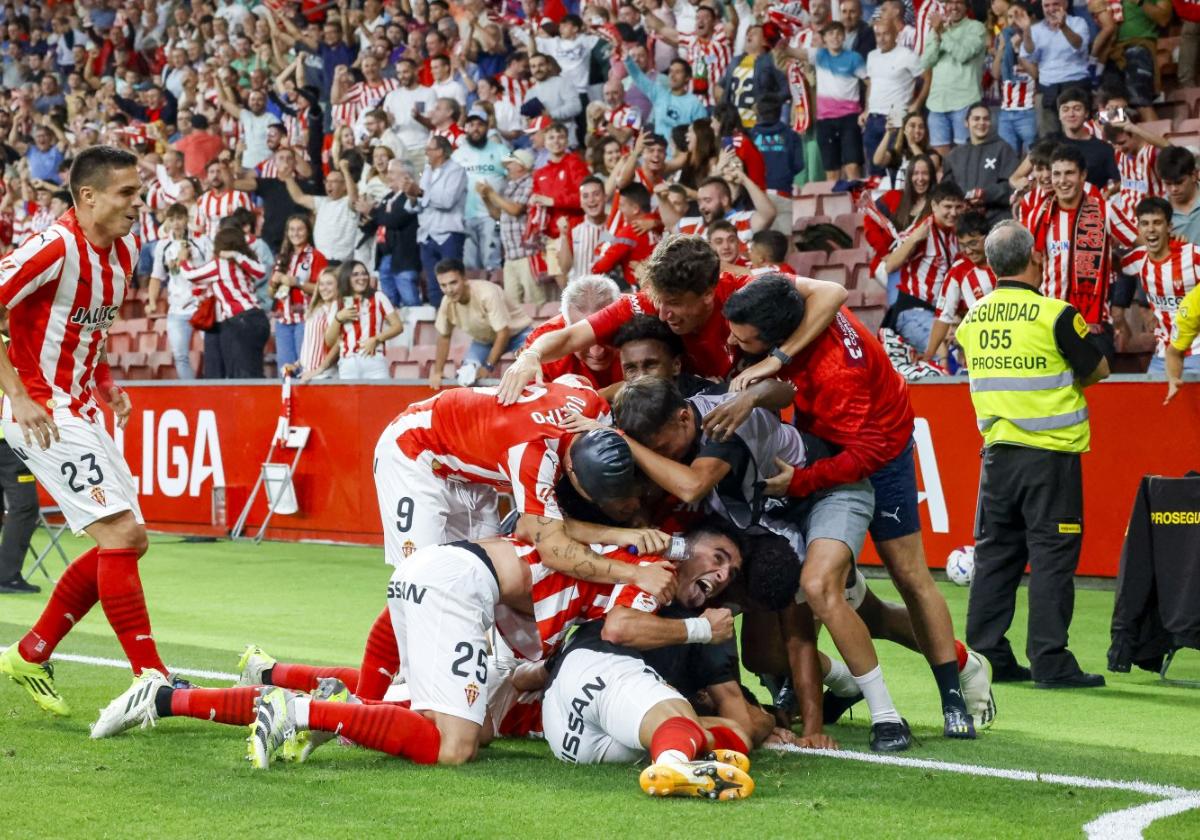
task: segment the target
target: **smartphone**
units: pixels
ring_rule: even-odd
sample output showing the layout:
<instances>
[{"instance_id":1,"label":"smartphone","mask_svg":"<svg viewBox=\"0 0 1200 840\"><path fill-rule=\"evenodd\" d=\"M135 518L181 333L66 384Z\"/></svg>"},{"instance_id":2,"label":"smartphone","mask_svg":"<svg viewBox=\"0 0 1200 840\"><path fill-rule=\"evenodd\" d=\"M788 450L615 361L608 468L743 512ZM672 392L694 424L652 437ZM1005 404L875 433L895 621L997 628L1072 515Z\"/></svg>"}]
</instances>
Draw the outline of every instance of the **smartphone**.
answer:
<instances>
[{"instance_id":1,"label":"smartphone","mask_svg":"<svg viewBox=\"0 0 1200 840\"><path fill-rule=\"evenodd\" d=\"M1125 109L1118 106L1118 108L1109 109L1099 112L1098 119L1101 124L1109 124L1115 122L1126 122Z\"/></svg>"},{"instance_id":2,"label":"smartphone","mask_svg":"<svg viewBox=\"0 0 1200 840\"><path fill-rule=\"evenodd\" d=\"M415 103L416 112L420 114L423 114L425 110L425 101L419 101Z\"/></svg>"}]
</instances>

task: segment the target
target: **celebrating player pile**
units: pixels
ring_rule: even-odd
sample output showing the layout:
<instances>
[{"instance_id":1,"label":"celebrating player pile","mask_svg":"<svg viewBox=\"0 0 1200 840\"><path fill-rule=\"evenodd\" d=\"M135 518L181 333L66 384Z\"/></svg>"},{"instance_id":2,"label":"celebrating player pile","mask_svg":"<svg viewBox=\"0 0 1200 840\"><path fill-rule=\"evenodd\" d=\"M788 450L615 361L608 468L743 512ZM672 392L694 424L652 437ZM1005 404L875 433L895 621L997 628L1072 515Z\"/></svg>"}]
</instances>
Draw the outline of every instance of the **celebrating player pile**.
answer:
<instances>
[{"instance_id":1,"label":"celebrating player pile","mask_svg":"<svg viewBox=\"0 0 1200 840\"><path fill-rule=\"evenodd\" d=\"M462 764L494 738L542 732L555 756L567 763L651 761L639 778L645 793L734 800L754 791L747 753L766 742L836 749L824 727L861 698L870 708L872 750L908 750L912 738L884 683L871 638L887 638L926 655L939 689L947 738L973 738L995 718L987 663L955 641L946 609L924 566L916 515L908 395L877 343L840 306L845 292L829 284L768 273L751 279L721 276L718 256L701 237L669 236L644 264L643 293L621 298L587 317L543 332L498 388L456 388L404 408L380 435L373 458L387 562L394 568L358 669L279 661L251 644L242 657L240 685L219 690L172 684L154 653L133 563L144 544L132 482L95 417L94 389L110 400L120 421L129 404L96 370L102 333L120 301L132 246L117 239L129 227L97 220L136 213L136 199L116 200L127 164L108 150L75 180L80 215L63 217L50 242L3 272L4 305L43 299L49 327L76 339L40 342L23 332L14 345L22 378L0 363L12 431L29 437L23 455L60 500L73 526L90 532L100 547L72 565L35 630L0 658L0 665L46 707L64 712L45 661L53 645L99 596L138 673L129 689L102 711L91 732L98 739L172 716L251 726L247 755L256 767L302 760L334 736L419 763ZM531 383L559 357L601 344L627 378L598 392L578 375ZM889 605L872 594L853 564L869 532L876 541L906 603ZM741 661L771 689L774 705L762 708L741 684L733 615L741 613ZM845 663L821 655L815 639L826 626ZM125 558L125 588L113 600L109 567ZM511 493L515 508L507 531L497 516L500 492ZM74 254L107 242L113 259L80 261ZM50 302L84 300L83 284L100 313ZM782 423L777 412L795 406L796 426ZM77 349L75 370L63 364L61 349ZM798 711L803 734L790 729Z\"/></svg>"}]
</instances>

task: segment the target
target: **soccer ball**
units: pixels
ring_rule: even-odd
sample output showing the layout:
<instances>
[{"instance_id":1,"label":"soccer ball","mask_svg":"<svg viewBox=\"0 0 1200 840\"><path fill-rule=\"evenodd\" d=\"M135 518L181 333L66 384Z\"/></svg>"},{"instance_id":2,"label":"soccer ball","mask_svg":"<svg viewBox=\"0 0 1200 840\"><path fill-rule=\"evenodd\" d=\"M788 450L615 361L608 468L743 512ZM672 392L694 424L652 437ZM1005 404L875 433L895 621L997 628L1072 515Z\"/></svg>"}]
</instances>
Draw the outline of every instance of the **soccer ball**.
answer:
<instances>
[{"instance_id":1,"label":"soccer ball","mask_svg":"<svg viewBox=\"0 0 1200 840\"><path fill-rule=\"evenodd\" d=\"M947 558L945 570L947 576L951 581L960 586L969 586L973 578L975 549L973 545L958 547L952 550Z\"/></svg>"}]
</instances>

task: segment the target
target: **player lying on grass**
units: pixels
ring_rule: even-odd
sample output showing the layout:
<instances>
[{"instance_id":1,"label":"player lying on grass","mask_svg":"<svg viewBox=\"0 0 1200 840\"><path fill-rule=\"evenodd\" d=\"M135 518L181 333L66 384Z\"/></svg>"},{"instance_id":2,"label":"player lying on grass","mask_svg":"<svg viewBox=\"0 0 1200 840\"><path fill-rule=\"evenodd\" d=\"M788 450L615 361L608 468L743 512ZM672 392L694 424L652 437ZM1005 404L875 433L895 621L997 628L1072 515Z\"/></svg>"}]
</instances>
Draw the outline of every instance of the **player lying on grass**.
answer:
<instances>
[{"instance_id":1,"label":"player lying on grass","mask_svg":"<svg viewBox=\"0 0 1200 840\"><path fill-rule=\"evenodd\" d=\"M258 699L259 688L173 690L157 672L148 671L102 712L91 733L99 739L169 715L184 715L238 724L254 718L256 726L250 749L254 763L263 768L296 730L337 733L364 746L427 763L459 764L474 757L481 740L488 690L487 636L500 611L504 615L498 627L515 650L537 645L539 654L552 650L575 621L609 612L614 625L627 629L646 646L676 644L702 635L721 642L732 634L732 617L728 610L711 610L688 622L649 615L658 605L652 596L636 587L587 584L529 562L537 556L531 547L500 538L476 543L464 542L422 549L400 565L389 587L389 610L396 628L402 672L410 692L410 710L388 703L345 704L271 688ZM722 592L743 562L737 546L718 526L700 526L689 533L690 554L678 567L677 601L694 609Z\"/></svg>"},{"instance_id":2,"label":"player lying on grass","mask_svg":"<svg viewBox=\"0 0 1200 840\"><path fill-rule=\"evenodd\" d=\"M595 417L608 413L607 403L579 377L563 377L561 381L527 389L519 402L508 408L498 405L493 388L456 388L407 407L383 432L375 448L374 472L385 542L385 559L394 566L421 547L498 534L497 491L511 492L520 517L518 533L536 546L548 567L596 583L633 583L659 597L670 598L673 576L660 565L635 566L606 560L567 530L556 497L555 484L565 476L574 490L585 498L607 501L628 496L633 470L623 442L605 438L584 439L561 428L557 422L571 410ZM385 611L378 616L368 635L357 691L363 699L381 699L399 668L392 625ZM665 549L668 536L649 530L640 535L638 547L651 553Z\"/></svg>"},{"instance_id":3,"label":"player lying on grass","mask_svg":"<svg viewBox=\"0 0 1200 840\"><path fill-rule=\"evenodd\" d=\"M761 524L786 531L795 541L796 551L810 557L816 545L823 547L817 564L805 562L800 581L808 602L827 625L844 658L854 663L872 715L872 750L897 751L908 749L912 734L892 703L868 631L842 596L847 577L865 536L873 511L873 491L865 480L819 492L809 499L789 501L786 505L763 495L764 482L779 471L778 463L806 463L808 445L820 446L819 440L803 440L799 431L765 409L754 408L726 440L717 441L701 428L704 418L724 401L738 397L699 395L685 401L671 382L649 376L627 384L614 403L616 425L626 433L636 463L651 480L686 504L704 504L742 529ZM804 735L820 735L820 696L815 643L804 654L810 662L804 673L816 681L805 685ZM597 422L575 414L566 421L569 428L581 432Z\"/></svg>"}]
</instances>

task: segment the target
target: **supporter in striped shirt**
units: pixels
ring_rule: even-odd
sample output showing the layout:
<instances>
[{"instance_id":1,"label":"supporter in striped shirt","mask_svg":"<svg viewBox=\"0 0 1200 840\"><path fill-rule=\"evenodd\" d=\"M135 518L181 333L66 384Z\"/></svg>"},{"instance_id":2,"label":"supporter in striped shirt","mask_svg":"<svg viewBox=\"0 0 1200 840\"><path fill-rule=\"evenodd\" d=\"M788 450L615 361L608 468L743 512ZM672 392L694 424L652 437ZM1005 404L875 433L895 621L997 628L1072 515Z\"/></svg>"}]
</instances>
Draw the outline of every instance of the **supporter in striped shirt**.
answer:
<instances>
[{"instance_id":1,"label":"supporter in striped shirt","mask_svg":"<svg viewBox=\"0 0 1200 840\"><path fill-rule=\"evenodd\" d=\"M894 328L907 343L919 349L928 347L934 319L934 304L943 279L958 251L955 228L964 203L963 191L953 182L941 182L930 191L931 214L903 232L893 250L883 261L887 273L899 271L898 299L889 309L884 324Z\"/></svg>"},{"instance_id":2,"label":"supporter in striped shirt","mask_svg":"<svg viewBox=\"0 0 1200 840\"><path fill-rule=\"evenodd\" d=\"M360 66L362 81L354 81L349 67L342 65L335 71L330 96L333 124L337 126L349 125L356 128L358 134L358 124L362 116L379 107L390 92L398 88L401 84L394 78L383 78L378 58L370 54L364 54Z\"/></svg>"},{"instance_id":3,"label":"supporter in striped shirt","mask_svg":"<svg viewBox=\"0 0 1200 840\"><path fill-rule=\"evenodd\" d=\"M316 281L327 262L325 256L313 246L313 231L311 217L307 214L295 214L287 220L285 239L268 284L268 290L274 299L272 313L275 324L275 342L277 363L280 368L294 363L299 359L305 331L305 303L316 291Z\"/></svg>"},{"instance_id":4,"label":"supporter in striped shirt","mask_svg":"<svg viewBox=\"0 0 1200 840\"><path fill-rule=\"evenodd\" d=\"M1131 250L1121 261L1121 269L1124 273L1138 278L1151 305L1157 324L1155 332L1158 345L1147 372L1158 374L1166 373L1165 350L1171 341L1179 309L1185 297L1200 284L1200 248L1183 240L1171 237L1172 207L1164 198L1153 197L1144 199L1137 206L1137 230L1144 244ZM1200 372L1200 338L1184 351L1183 368L1190 372Z\"/></svg>"},{"instance_id":5,"label":"supporter in striped shirt","mask_svg":"<svg viewBox=\"0 0 1200 840\"><path fill-rule=\"evenodd\" d=\"M325 333L344 296L338 280L338 269L327 266L320 273L316 285L316 290L306 306L304 338L298 362L290 366L281 367L281 374L299 374L302 383L317 379L332 379L339 352L339 342L329 347L325 341Z\"/></svg>"},{"instance_id":6,"label":"supporter in striped shirt","mask_svg":"<svg viewBox=\"0 0 1200 840\"><path fill-rule=\"evenodd\" d=\"M697 6L695 13L695 30L689 32L678 30L666 24L654 14L646 14L643 18L644 25L665 43L677 46L680 54L690 64L692 72L692 90L709 108L716 103L715 88L723 76L732 58L732 45L723 25L718 20L717 12L709 6Z\"/></svg>"},{"instance_id":7,"label":"supporter in striped shirt","mask_svg":"<svg viewBox=\"0 0 1200 840\"><path fill-rule=\"evenodd\" d=\"M1110 313L1110 285L1113 268L1112 253L1113 243L1131 248L1138 236L1134 223L1101 196L1085 191L1086 165L1082 152L1072 146L1059 146L1051 157L1051 175L1054 191L1036 212L1031 230L1035 239L1034 249L1042 255L1043 275L1042 291L1046 296L1068 301L1078 310L1089 327L1091 340L1111 362L1115 355L1114 320L1120 328L1124 325L1123 309L1129 302L1126 296L1114 297Z\"/></svg>"},{"instance_id":8,"label":"supporter in striped shirt","mask_svg":"<svg viewBox=\"0 0 1200 840\"><path fill-rule=\"evenodd\" d=\"M719 219L724 219L734 225L744 246L748 244L754 233L769 228L773 223L776 211L770 197L750 179L739 164L725 170L726 176L742 187L752 202L754 210L733 210L733 194L728 180L718 176L710 177L702 182L697 192L697 203L701 216L678 218L673 207L666 203L660 203L659 209L665 229L688 235L704 236L708 225Z\"/></svg>"},{"instance_id":9,"label":"supporter in striped shirt","mask_svg":"<svg viewBox=\"0 0 1200 840\"><path fill-rule=\"evenodd\" d=\"M401 334L404 327L399 315L384 293L371 289L371 273L363 263L354 260L342 263L339 271L339 289L342 293L342 308L332 315L325 332L325 342L328 347L338 343L338 379L343 380L376 380L389 378L389 366L384 352L386 341Z\"/></svg>"},{"instance_id":10,"label":"supporter in striped shirt","mask_svg":"<svg viewBox=\"0 0 1200 840\"><path fill-rule=\"evenodd\" d=\"M166 284L168 342L179 380L195 379L195 373L190 360L190 350L193 331L190 319L197 306L192 283L181 276L181 263L185 261L206 262L210 257L211 243L206 236L193 237L189 230L189 211L184 205L176 203L168 207L165 213L162 228L163 237L154 244L153 264L149 283L146 313L156 315L159 296L162 286Z\"/></svg>"},{"instance_id":11,"label":"supporter in striped shirt","mask_svg":"<svg viewBox=\"0 0 1200 840\"><path fill-rule=\"evenodd\" d=\"M600 119L596 121L594 130L596 134L612 136L627 150L630 143L639 133L642 127L642 119L640 111L625 102L625 91L619 80L609 79L603 86L603 103L599 103Z\"/></svg>"},{"instance_id":12,"label":"supporter in striped shirt","mask_svg":"<svg viewBox=\"0 0 1200 840\"><path fill-rule=\"evenodd\" d=\"M1014 211L1014 218L1028 229L1032 229L1035 213L1052 191L1050 168L1050 158L1057 146L1054 140L1040 140L1032 147L1026 161L1029 171L1026 187L1019 195Z\"/></svg>"},{"instance_id":13,"label":"supporter in striped shirt","mask_svg":"<svg viewBox=\"0 0 1200 840\"><path fill-rule=\"evenodd\" d=\"M230 225L220 227L213 240L213 258L199 266L183 261L181 276L196 285L197 294L214 296L216 304L216 335L219 352L210 356L209 350L213 343L206 340L204 372L206 378L262 378L264 374L263 353L271 331L267 316L258 306L253 289L255 282L265 277L266 267L256 260L240 228Z\"/></svg>"},{"instance_id":14,"label":"supporter in striped shirt","mask_svg":"<svg viewBox=\"0 0 1200 840\"><path fill-rule=\"evenodd\" d=\"M1122 212L1128 217L1134 217L1138 204L1145 198L1164 195L1164 189L1155 169L1159 150L1170 145L1169 140L1147 131L1136 123L1133 113L1124 109L1111 109L1101 114L1106 124L1104 130L1105 138L1116 150L1116 163L1121 176L1119 199Z\"/></svg>"},{"instance_id":15,"label":"supporter in striped shirt","mask_svg":"<svg viewBox=\"0 0 1200 840\"><path fill-rule=\"evenodd\" d=\"M253 210L253 204L249 193L233 189L233 176L226 161L219 159L211 161L206 168L206 190L197 198L192 225L193 229L211 238L215 238L221 220L232 213L235 208L244 207L249 210Z\"/></svg>"},{"instance_id":16,"label":"supporter in striped shirt","mask_svg":"<svg viewBox=\"0 0 1200 840\"><path fill-rule=\"evenodd\" d=\"M963 315L968 311L995 287L996 279L986 261L984 242L990 226L985 216L978 213L966 213L958 220L956 232L959 250L944 279L937 299L936 318L933 324L928 345L921 355L921 359L928 362L941 355L940 350L952 326L958 323Z\"/></svg>"},{"instance_id":17,"label":"supporter in striped shirt","mask_svg":"<svg viewBox=\"0 0 1200 840\"><path fill-rule=\"evenodd\" d=\"M1006 27L996 35L991 68L992 77L1000 81L1000 96L1001 108L998 121L998 134L1019 155L1025 154L1037 140L1038 133L1035 106L1037 67L1028 56L1023 56L1021 51L1024 35L1018 23L1022 10L1015 4L1006 11Z\"/></svg>"}]
</instances>

